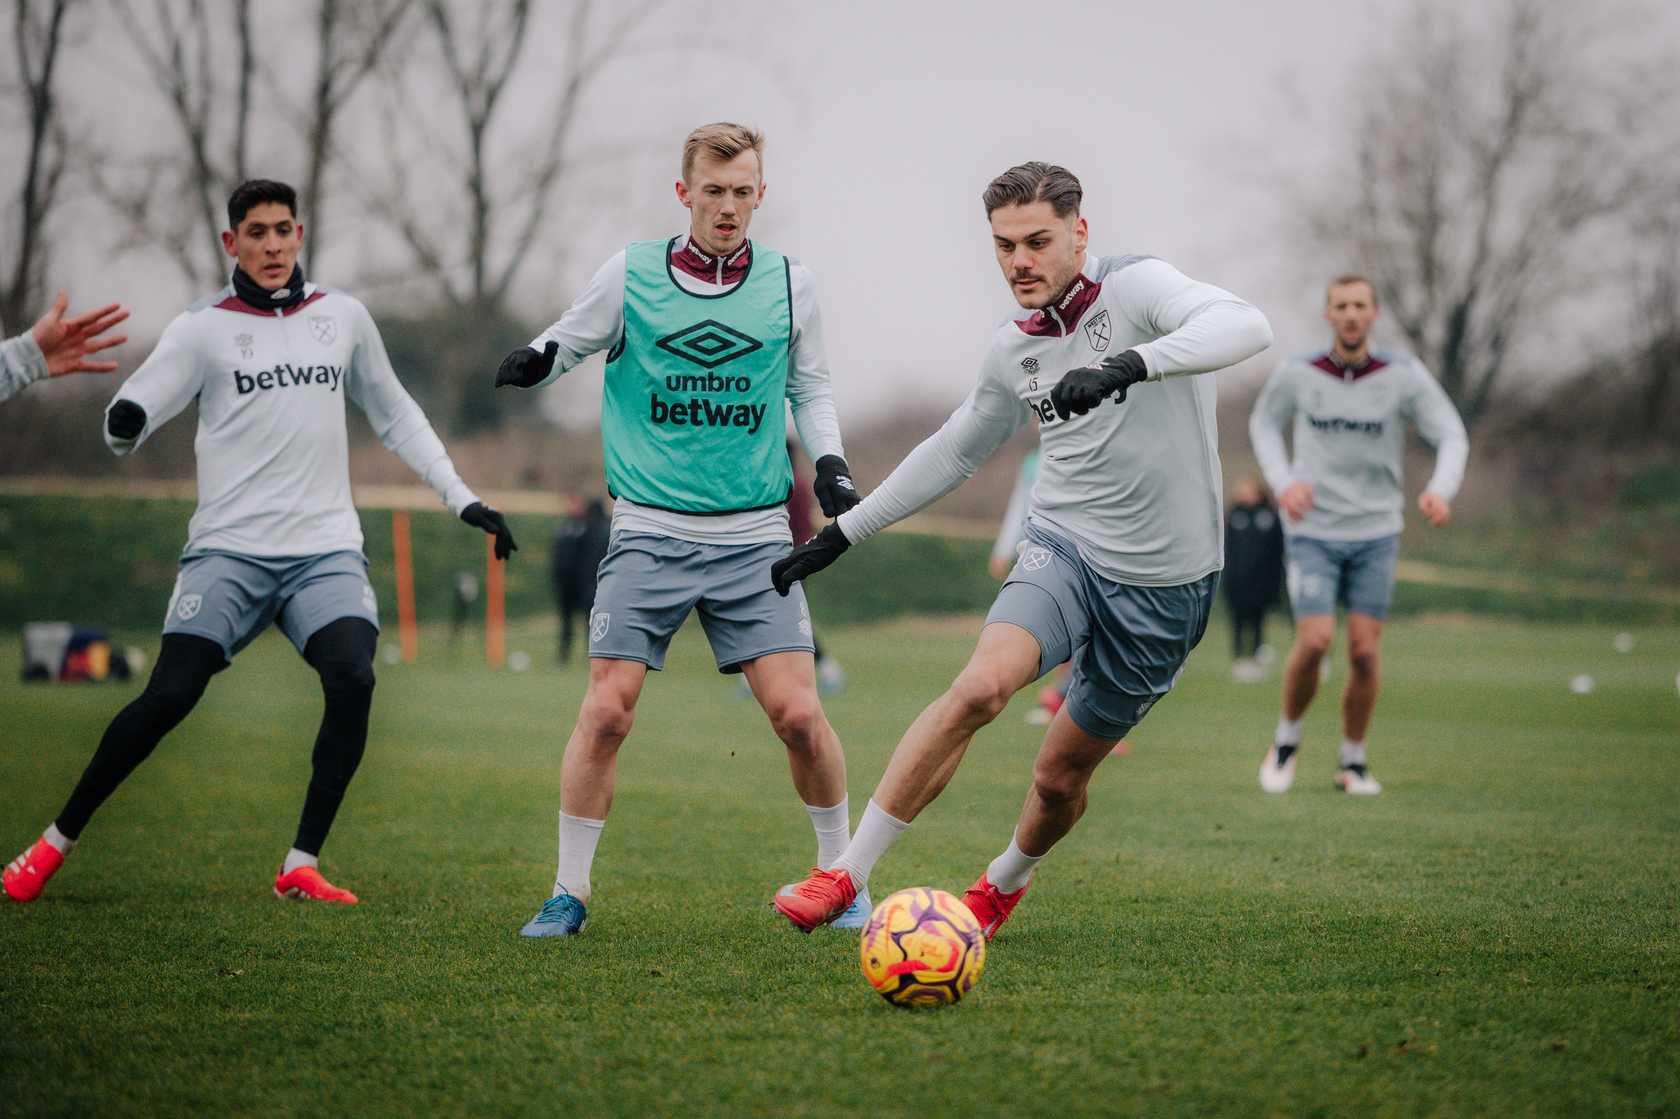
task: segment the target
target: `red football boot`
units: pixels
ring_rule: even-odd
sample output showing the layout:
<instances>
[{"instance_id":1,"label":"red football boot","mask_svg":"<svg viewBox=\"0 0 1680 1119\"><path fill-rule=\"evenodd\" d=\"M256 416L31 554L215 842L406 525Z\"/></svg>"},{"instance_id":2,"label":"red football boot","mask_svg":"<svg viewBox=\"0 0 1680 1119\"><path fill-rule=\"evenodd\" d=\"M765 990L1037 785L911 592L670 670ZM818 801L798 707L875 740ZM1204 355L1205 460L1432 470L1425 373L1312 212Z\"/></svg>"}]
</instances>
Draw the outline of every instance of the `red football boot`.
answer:
<instances>
[{"instance_id":1,"label":"red football boot","mask_svg":"<svg viewBox=\"0 0 1680 1119\"><path fill-rule=\"evenodd\" d=\"M288 874L283 872L278 873L274 885L274 891L277 897L299 900L310 900L355 905L359 900L353 892L335 886L326 880L314 866L299 867Z\"/></svg>"},{"instance_id":2,"label":"red football boot","mask_svg":"<svg viewBox=\"0 0 1680 1119\"><path fill-rule=\"evenodd\" d=\"M818 926L829 923L846 911L856 897L856 890L848 871L842 869L828 870L814 868L808 878L783 889L773 900L773 907L801 931L808 933Z\"/></svg>"},{"instance_id":3,"label":"red football boot","mask_svg":"<svg viewBox=\"0 0 1680 1119\"><path fill-rule=\"evenodd\" d=\"M1005 894L987 880L984 871L975 884L965 891L962 900L978 920L985 936L989 941L1007 919L1026 891L1030 883L1013 893Z\"/></svg>"},{"instance_id":4,"label":"red football boot","mask_svg":"<svg viewBox=\"0 0 1680 1119\"><path fill-rule=\"evenodd\" d=\"M38 897L47 882L63 863L65 856L42 837L36 840L31 847L6 866L3 873L3 891L15 901L22 903L31 901Z\"/></svg>"}]
</instances>

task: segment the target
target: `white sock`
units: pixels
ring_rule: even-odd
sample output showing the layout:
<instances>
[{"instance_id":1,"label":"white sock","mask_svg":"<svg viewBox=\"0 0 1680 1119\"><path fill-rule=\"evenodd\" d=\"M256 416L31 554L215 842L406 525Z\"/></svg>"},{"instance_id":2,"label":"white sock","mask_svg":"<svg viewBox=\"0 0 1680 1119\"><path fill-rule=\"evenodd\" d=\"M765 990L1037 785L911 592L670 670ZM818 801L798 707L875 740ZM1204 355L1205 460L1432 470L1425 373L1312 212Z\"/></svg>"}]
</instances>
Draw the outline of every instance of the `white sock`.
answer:
<instances>
[{"instance_id":1,"label":"white sock","mask_svg":"<svg viewBox=\"0 0 1680 1119\"><path fill-rule=\"evenodd\" d=\"M908 822L896 819L878 806L871 797L852 838L842 855L835 862L831 868L845 868L850 874L854 885L860 893L867 887L868 879L876 862L909 826Z\"/></svg>"},{"instance_id":2,"label":"white sock","mask_svg":"<svg viewBox=\"0 0 1680 1119\"><path fill-rule=\"evenodd\" d=\"M304 852L294 847L289 850L284 861L282 873L287 875L300 867L318 867L318 856Z\"/></svg>"},{"instance_id":3,"label":"white sock","mask_svg":"<svg viewBox=\"0 0 1680 1119\"><path fill-rule=\"evenodd\" d=\"M606 821L572 816L562 811L559 815L558 861L553 896L568 893L586 904L591 897L590 868Z\"/></svg>"},{"instance_id":4,"label":"white sock","mask_svg":"<svg viewBox=\"0 0 1680 1119\"><path fill-rule=\"evenodd\" d=\"M1299 746L1302 736L1301 720L1293 720L1280 716L1275 735L1274 742L1278 745L1284 745Z\"/></svg>"},{"instance_id":5,"label":"white sock","mask_svg":"<svg viewBox=\"0 0 1680 1119\"><path fill-rule=\"evenodd\" d=\"M831 807L824 808L806 804L805 807L816 833L818 845L816 865L820 867L830 867L844 852L850 840L848 799L844 797L839 803Z\"/></svg>"},{"instance_id":6,"label":"white sock","mask_svg":"<svg viewBox=\"0 0 1680 1119\"><path fill-rule=\"evenodd\" d=\"M987 868L985 878L1001 892L1006 894L1015 892L1025 887L1034 868L1045 856L1028 856L1021 851L1012 832L1010 844Z\"/></svg>"},{"instance_id":7,"label":"white sock","mask_svg":"<svg viewBox=\"0 0 1680 1119\"><path fill-rule=\"evenodd\" d=\"M1344 737L1341 743L1339 751L1339 763L1341 767L1346 768L1352 766L1366 764L1366 749L1363 741L1354 741Z\"/></svg>"},{"instance_id":8,"label":"white sock","mask_svg":"<svg viewBox=\"0 0 1680 1119\"><path fill-rule=\"evenodd\" d=\"M67 837L57 828L56 823L51 823L43 833L42 838L62 855L68 855L76 845L76 841Z\"/></svg>"}]
</instances>

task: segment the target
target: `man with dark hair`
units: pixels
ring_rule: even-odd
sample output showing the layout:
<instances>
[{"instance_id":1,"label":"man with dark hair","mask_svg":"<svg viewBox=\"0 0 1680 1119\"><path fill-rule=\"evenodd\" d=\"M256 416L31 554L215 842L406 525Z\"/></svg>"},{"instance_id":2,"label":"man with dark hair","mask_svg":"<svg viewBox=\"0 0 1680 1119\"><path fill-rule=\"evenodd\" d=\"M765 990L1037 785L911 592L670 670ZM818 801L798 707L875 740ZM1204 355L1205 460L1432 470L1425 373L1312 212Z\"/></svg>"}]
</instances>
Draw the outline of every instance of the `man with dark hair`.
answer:
<instances>
[{"instance_id":1,"label":"man with dark hair","mask_svg":"<svg viewBox=\"0 0 1680 1119\"><path fill-rule=\"evenodd\" d=\"M694 130L684 142L676 197L689 212L688 229L673 237L632 243L607 261L567 312L530 344L505 357L495 383L528 388L549 383L593 353L606 351L602 430L606 478L614 502L610 550L601 565L589 632L590 682L562 760L557 865L551 896L520 932L526 937L567 937L582 931L592 893L591 868L613 798L617 753L628 736L649 669L661 669L669 642L690 612L698 610L720 672L741 672L784 746L796 790L817 834L819 859L837 854L849 836L844 759L839 740L823 712L815 676L811 619L803 595L779 598L769 587L770 566L793 542L786 503L794 478L784 442L786 408L817 470L813 488L826 516L842 513L858 500L843 453L812 274L798 262L746 237L765 192L760 132L721 121ZM862 903L845 920L860 927L870 908Z\"/></svg>"},{"instance_id":2,"label":"man with dark hair","mask_svg":"<svg viewBox=\"0 0 1680 1119\"><path fill-rule=\"evenodd\" d=\"M140 370L123 384L105 414L105 441L118 456L130 453L192 402L198 403L198 503L164 622L161 652L146 689L113 720L63 810L35 843L4 870L4 890L17 901L32 901L60 866L96 810L193 708L210 682L248 642L276 622L320 678L326 708L314 748L313 769L296 835L273 883L279 896L354 904L357 896L328 882L318 870L318 855L365 749L378 627L377 603L366 573L360 523L350 497L344 400L356 401L382 442L433 488L452 512L496 538L495 553L504 559L516 546L505 522L462 482L442 444L395 376L372 318L359 300L306 282L296 259L304 237L292 187L255 179L233 191L222 246L236 265L229 285L175 317Z\"/></svg>"},{"instance_id":3,"label":"man with dark hair","mask_svg":"<svg viewBox=\"0 0 1680 1119\"><path fill-rule=\"evenodd\" d=\"M918 446L868 498L772 568L780 592L836 561L847 549L933 502L972 475L1030 416L1039 424L1042 454L1021 552L995 602L971 659L951 687L916 719L899 743L846 851L773 902L803 932L830 921L865 887L876 861L952 777L973 735L998 715L1016 691L1071 658L1071 684L1038 753L1027 798L1008 844L963 896L990 938L1023 896L1034 867L1082 815L1093 770L1170 688L1205 628L1221 563L1221 482L1212 380L1195 376L1245 360L1271 343L1270 325L1254 306L1151 257L1089 255L1078 180L1062 167L1028 162L997 177L983 195L998 264L1025 314L999 328L986 352L978 384L938 433Z\"/></svg>"},{"instance_id":4,"label":"man with dark hair","mask_svg":"<svg viewBox=\"0 0 1680 1119\"><path fill-rule=\"evenodd\" d=\"M1344 273L1328 285L1324 315L1334 334L1330 349L1288 357L1277 367L1257 400L1250 419L1250 436L1257 458L1285 516L1286 583L1295 617L1296 639L1285 663L1281 714L1274 738L1259 769L1259 785L1269 793L1284 793L1292 785L1302 734L1301 721L1318 688L1321 664L1333 639L1338 604L1347 610L1349 677L1342 701L1343 736L1334 783L1346 793L1370 796L1382 791L1367 765L1366 738L1378 691L1380 637L1391 598L1403 516L1402 465L1404 427L1410 421L1436 449L1436 467L1417 502L1417 509L1434 528L1446 524L1468 459L1467 434L1458 413L1440 385L1415 356L1371 347L1370 332L1379 312L1375 287L1362 275ZM1292 424L1293 462L1285 448L1284 428Z\"/></svg>"},{"instance_id":5,"label":"man with dark hair","mask_svg":"<svg viewBox=\"0 0 1680 1119\"><path fill-rule=\"evenodd\" d=\"M122 344L128 340L124 335L105 337L105 332L126 319L130 313L118 304L112 304L65 319L69 299L61 289L50 309L25 333L0 343L0 401L7 400L38 380L76 373L108 373L116 370L117 362L105 360L89 360L88 355Z\"/></svg>"}]
</instances>

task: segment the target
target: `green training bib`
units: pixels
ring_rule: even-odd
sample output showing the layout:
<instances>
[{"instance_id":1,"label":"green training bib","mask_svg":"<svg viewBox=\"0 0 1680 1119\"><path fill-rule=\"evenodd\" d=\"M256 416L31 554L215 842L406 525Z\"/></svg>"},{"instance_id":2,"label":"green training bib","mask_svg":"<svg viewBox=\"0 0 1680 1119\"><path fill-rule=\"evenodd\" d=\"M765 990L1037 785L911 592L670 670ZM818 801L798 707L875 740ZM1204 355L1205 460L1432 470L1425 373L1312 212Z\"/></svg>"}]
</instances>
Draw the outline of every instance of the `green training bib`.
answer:
<instances>
[{"instance_id":1,"label":"green training bib","mask_svg":"<svg viewBox=\"0 0 1680 1119\"><path fill-rule=\"evenodd\" d=\"M611 494L638 504L683 513L714 515L776 506L788 499L793 473L786 449L783 409L793 316L788 262L783 255L754 244L748 274L734 289L717 296L693 295L679 287L668 260L673 241L635 241L627 247L623 338L607 359L602 424L605 470Z\"/></svg>"}]
</instances>

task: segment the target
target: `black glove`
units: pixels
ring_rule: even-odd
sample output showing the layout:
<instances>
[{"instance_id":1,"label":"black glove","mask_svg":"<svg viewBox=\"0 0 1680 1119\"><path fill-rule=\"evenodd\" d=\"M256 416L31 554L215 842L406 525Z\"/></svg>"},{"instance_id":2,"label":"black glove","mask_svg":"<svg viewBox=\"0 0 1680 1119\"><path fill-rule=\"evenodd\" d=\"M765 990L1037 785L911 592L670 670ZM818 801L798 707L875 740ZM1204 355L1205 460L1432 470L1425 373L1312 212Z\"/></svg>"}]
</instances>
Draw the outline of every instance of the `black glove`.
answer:
<instances>
[{"instance_id":1,"label":"black glove","mask_svg":"<svg viewBox=\"0 0 1680 1119\"><path fill-rule=\"evenodd\" d=\"M772 582L779 595L787 596L793 584L829 566L849 547L850 543L836 524L830 523L808 541L794 548L790 554L771 565Z\"/></svg>"},{"instance_id":2,"label":"black glove","mask_svg":"<svg viewBox=\"0 0 1680 1119\"><path fill-rule=\"evenodd\" d=\"M495 537L494 553L497 559L506 560L517 547L512 534L502 514L481 502L474 502L461 511L460 517L463 521Z\"/></svg>"},{"instance_id":3,"label":"black glove","mask_svg":"<svg viewBox=\"0 0 1680 1119\"><path fill-rule=\"evenodd\" d=\"M519 348L505 356L498 369L495 384L497 388L509 385L524 388L534 387L550 375L558 349L558 343L549 340L540 354L528 346Z\"/></svg>"},{"instance_id":4,"label":"black glove","mask_svg":"<svg viewBox=\"0 0 1680 1119\"><path fill-rule=\"evenodd\" d=\"M111 436L120 439L132 439L140 435L144 429L147 419L147 414L141 406L129 400L118 400L111 406L107 418L107 430Z\"/></svg>"},{"instance_id":5,"label":"black glove","mask_svg":"<svg viewBox=\"0 0 1680 1119\"><path fill-rule=\"evenodd\" d=\"M1126 350L1092 367L1085 367L1069 371L1052 390L1050 399L1058 418L1066 420L1072 415L1083 415L1095 408L1112 394L1118 393L1116 403L1123 402L1129 387L1148 378L1143 358L1134 350Z\"/></svg>"},{"instance_id":6,"label":"black glove","mask_svg":"<svg viewBox=\"0 0 1680 1119\"><path fill-rule=\"evenodd\" d=\"M861 500L851 477L848 465L839 455L824 455L815 461L816 473L813 489L825 517L834 518L857 505Z\"/></svg>"}]
</instances>

